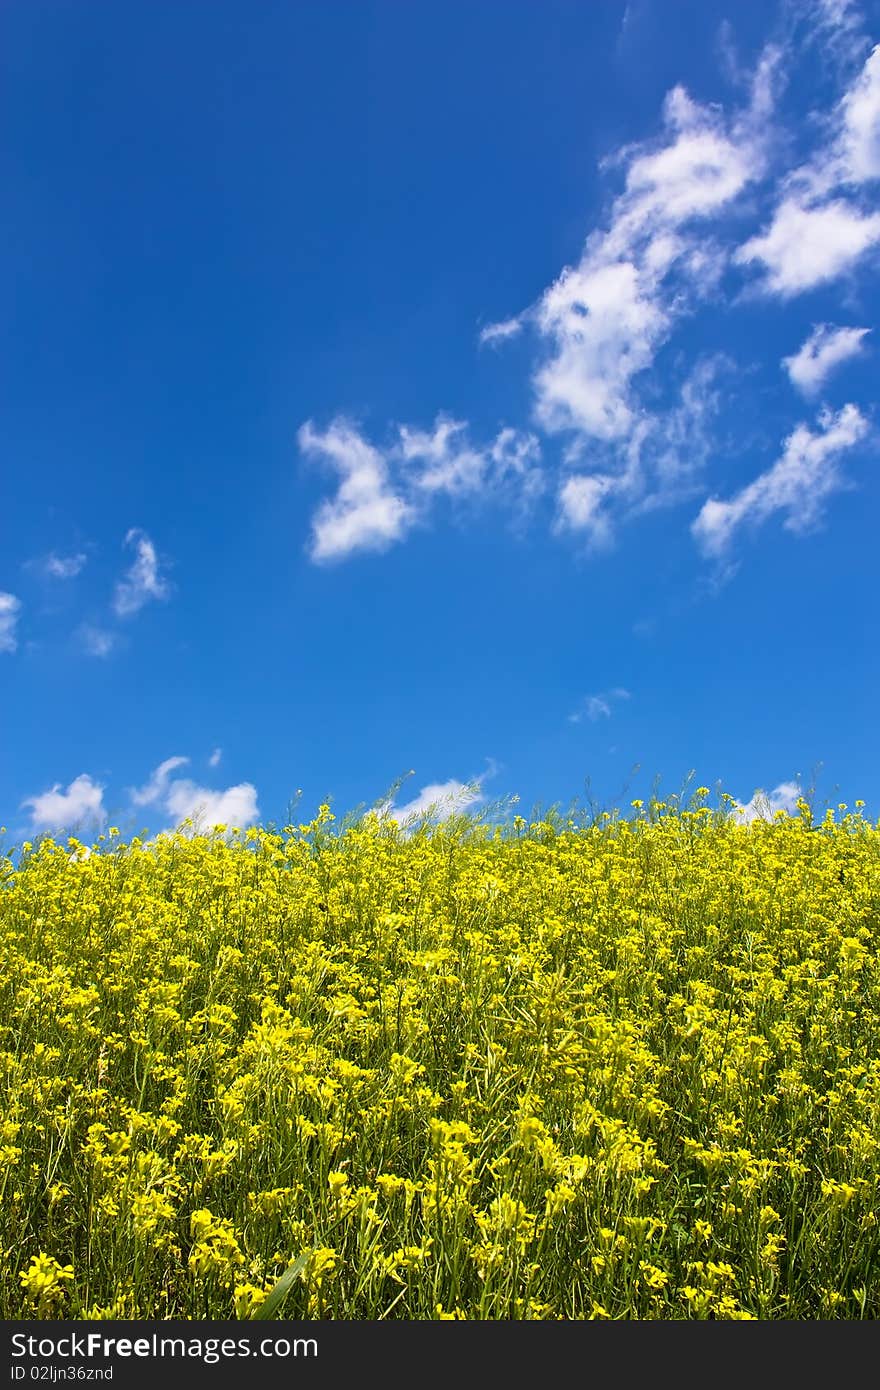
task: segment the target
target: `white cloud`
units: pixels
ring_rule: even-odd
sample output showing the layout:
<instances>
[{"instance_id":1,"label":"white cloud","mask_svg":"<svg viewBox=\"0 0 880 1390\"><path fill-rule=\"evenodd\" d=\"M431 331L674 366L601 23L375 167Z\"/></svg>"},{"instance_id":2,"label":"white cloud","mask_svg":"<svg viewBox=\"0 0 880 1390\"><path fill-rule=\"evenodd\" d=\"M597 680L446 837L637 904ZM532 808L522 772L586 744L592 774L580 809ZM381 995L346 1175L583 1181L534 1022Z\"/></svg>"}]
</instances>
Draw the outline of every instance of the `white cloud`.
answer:
<instances>
[{"instance_id":1,"label":"white cloud","mask_svg":"<svg viewBox=\"0 0 880 1390\"><path fill-rule=\"evenodd\" d=\"M812 4L807 0L803 7L815 37L826 50L829 43L840 45L844 56L850 60L862 49L862 15L857 0L813 0Z\"/></svg>"},{"instance_id":2,"label":"white cloud","mask_svg":"<svg viewBox=\"0 0 880 1390\"><path fill-rule=\"evenodd\" d=\"M630 692L621 686L612 689L585 697L580 707L569 716L569 722L576 723L582 722L585 718L592 722L611 717L614 703L621 701L631 699Z\"/></svg>"},{"instance_id":3,"label":"white cloud","mask_svg":"<svg viewBox=\"0 0 880 1390\"><path fill-rule=\"evenodd\" d=\"M783 811L789 815L794 814L797 808L796 804L802 793L796 782L786 782L781 784L768 794L761 790L756 791L750 801L737 807L733 813L733 818L744 824L750 823L757 819L772 820L777 811Z\"/></svg>"},{"instance_id":4,"label":"white cloud","mask_svg":"<svg viewBox=\"0 0 880 1390\"><path fill-rule=\"evenodd\" d=\"M422 789L417 797L399 807L393 804L384 809L384 814L394 819L401 825L413 819L428 815L435 819L443 819L454 813L458 813L485 800L481 787L481 778L466 784L451 778L445 783L430 784Z\"/></svg>"},{"instance_id":5,"label":"white cloud","mask_svg":"<svg viewBox=\"0 0 880 1390\"><path fill-rule=\"evenodd\" d=\"M87 562L87 555L81 552L67 556L60 556L53 552L46 557L43 566L45 573L51 577L66 580L78 576Z\"/></svg>"},{"instance_id":6,"label":"white cloud","mask_svg":"<svg viewBox=\"0 0 880 1390\"><path fill-rule=\"evenodd\" d=\"M570 476L561 486L558 498L559 508L556 524L556 530L582 533L593 548L602 549L611 542L611 520L605 508L605 501L615 489L615 479L606 475L579 475Z\"/></svg>"},{"instance_id":7,"label":"white cloud","mask_svg":"<svg viewBox=\"0 0 880 1390\"><path fill-rule=\"evenodd\" d=\"M720 376L731 371L734 365L721 353L698 359L681 384L677 403L652 415L642 413L628 440L617 449L618 472L575 473L562 481L558 491L558 508L554 528L557 533L567 532L583 536L589 548L597 551L611 546L615 521L672 505L694 495L698 478L714 446L712 426L721 404Z\"/></svg>"},{"instance_id":8,"label":"white cloud","mask_svg":"<svg viewBox=\"0 0 880 1390\"><path fill-rule=\"evenodd\" d=\"M130 790L132 804L139 806L152 805L160 807L171 817L174 824L179 825L184 819L191 819L196 825L209 829L218 823L240 829L255 822L259 815L256 789L251 783L243 783L219 790L202 786L187 778L173 778L172 774L190 761L187 757L173 756L159 764L144 787Z\"/></svg>"},{"instance_id":9,"label":"white cloud","mask_svg":"<svg viewBox=\"0 0 880 1390\"><path fill-rule=\"evenodd\" d=\"M856 81L842 99L841 106L842 129L838 146L846 177L851 182L860 183L880 178L880 44L873 49Z\"/></svg>"},{"instance_id":10,"label":"white cloud","mask_svg":"<svg viewBox=\"0 0 880 1390\"><path fill-rule=\"evenodd\" d=\"M527 474L539 463L541 452L539 441L534 434L525 434L507 426L499 432L489 449L490 458L495 465L500 476L512 475L521 477Z\"/></svg>"},{"instance_id":11,"label":"white cloud","mask_svg":"<svg viewBox=\"0 0 880 1390\"><path fill-rule=\"evenodd\" d=\"M537 319L541 333L554 344L554 355L536 371L537 415L542 426L549 432L571 429L602 440L621 439L629 433L635 418L629 395L631 378L649 365L669 326L669 316L651 284L633 263L589 264L565 271L542 299Z\"/></svg>"},{"instance_id":12,"label":"white cloud","mask_svg":"<svg viewBox=\"0 0 880 1390\"><path fill-rule=\"evenodd\" d=\"M531 370L534 421L545 435L564 435L560 470L550 485L536 438L503 430L494 444L473 443L464 421L440 415L430 429L400 428L398 440L379 450L354 434L358 463L335 461L343 476L365 477L366 509L340 492L314 518L312 556L318 559L362 549L383 549L427 517L436 500L518 495L525 502L545 490L555 495L554 533L573 535L597 550L612 544L615 528L642 513L693 497L699 475L719 445L717 420L726 398L719 379L737 368L724 354L696 355L687 345L670 361L669 339L706 303L723 303L731 264L755 269L750 278L760 291L783 298L829 282L850 270L880 242L880 212L866 203L863 186L880 168L876 117L880 88L880 47L865 61L865 38L855 7L842 0L792 0L776 27L782 42L764 47L749 83L749 94L733 110L696 102L681 85L667 93L657 138L620 148L604 164L618 171L620 190L584 241L583 250L529 308L481 329L480 343L497 346L530 328L538 344ZM781 507L791 530L811 524L828 489L842 485L835 469L818 470L815 505L797 491L786 458L730 502L708 501L693 530L708 552L718 553L747 513L754 521ZM798 47L813 44L827 52L843 97L825 113L810 112L804 126L814 153L769 189L769 204L759 202L759 185L794 146L775 113ZM785 359L793 381L806 394L858 345L850 329ZM728 62L737 87L747 85L727 35ZM504 438L515 468L499 466ZM792 447L804 442L807 462L815 451L795 430Z\"/></svg>"},{"instance_id":13,"label":"white cloud","mask_svg":"<svg viewBox=\"0 0 880 1390\"><path fill-rule=\"evenodd\" d=\"M743 524L758 526L779 510L786 513L785 528L794 532L805 532L819 521L824 500L845 484L838 467L839 456L864 437L869 426L855 405L847 404L836 415L826 410L819 416L819 429L815 433L804 424L798 425L785 441L782 454L769 470L762 474L728 501L707 500L691 527L698 544L706 555L719 558L728 553L734 533Z\"/></svg>"},{"instance_id":14,"label":"white cloud","mask_svg":"<svg viewBox=\"0 0 880 1390\"><path fill-rule=\"evenodd\" d=\"M474 446L468 441L468 424L440 415L430 433L401 426L400 442L392 457L401 459L403 467L402 483L412 489L414 499L418 493L437 496L497 495L506 487L519 487L531 495L544 485L540 469L540 447L535 435L522 433L509 427L501 430L492 443L485 447Z\"/></svg>"},{"instance_id":15,"label":"white cloud","mask_svg":"<svg viewBox=\"0 0 880 1390\"><path fill-rule=\"evenodd\" d=\"M694 235L693 225L726 209L763 170L763 154L752 111L726 130L718 111L696 104L680 86L668 94L664 107L665 143L651 152L641 147L622 152L628 166L624 193L613 204L608 230L590 235L578 266L566 268L530 314L552 351L535 373L537 418L547 431L571 430L602 441L621 441L632 433L639 415L632 393L633 379L650 365L675 322L723 268L724 253ZM761 86L756 82L752 103L767 102L766 62Z\"/></svg>"},{"instance_id":16,"label":"white cloud","mask_svg":"<svg viewBox=\"0 0 880 1390\"><path fill-rule=\"evenodd\" d=\"M783 358L783 363L794 386L806 396L818 393L827 378L840 364L861 352L865 335L871 330L864 328L836 328L831 325L823 324L816 327L796 354Z\"/></svg>"},{"instance_id":17,"label":"white cloud","mask_svg":"<svg viewBox=\"0 0 880 1390\"><path fill-rule=\"evenodd\" d=\"M522 432L508 427L501 430L488 449L490 486L497 495L514 504L521 518L528 514L536 498L545 491L547 483L541 460L541 448L538 440L534 434Z\"/></svg>"},{"instance_id":18,"label":"white cloud","mask_svg":"<svg viewBox=\"0 0 880 1390\"><path fill-rule=\"evenodd\" d=\"M539 445L536 436L505 427L488 446L475 446L469 439L467 423L440 414L429 431L400 426L396 441L381 451L363 438L350 423L337 418L322 435L309 422L298 431L301 451L327 458L344 477L335 497L322 503L313 519L311 557L316 562L343 558L358 551L385 550L394 542L403 540L412 527L427 520L431 507L440 497L482 499L490 497L527 502L543 488Z\"/></svg>"},{"instance_id":19,"label":"white cloud","mask_svg":"<svg viewBox=\"0 0 880 1390\"><path fill-rule=\"evenodd\" d=\"M162 801L167 793L170 774L178 768L188 764L189 758L182 756L173 756L160 763L152 774L149 781L140 789L132 789L130 794L133 805L151 805Z\"/></svg>"},{"instance_id":20,"label":"white cloud","mask_svg":"<svg viewBox=\"0 0 880 1390\"><path fill-rule=\"evenodd\" d=\"M880 177L880 46L875 47L833 112L824 119L827 136L808 160L782 180L781 196L768 228L740 246L734 257L735 264L760 266L766 272L758 288L784 299L829 282L850 271L880 239L880 215L853 197L862 185ZM847 65L851 64L863 43L852 23L855 14L848 5L821 5L817 12L818 27L828 26L842 39Z\"/></svg>"},{"instance_id":21,"label":"white cloud","mask_svg":"<svg viewBox=\"0 0 880 1390\"><path fill-rule=\"evenodd\" d=\"M103 786L94 782L88 774L81 774L70 783L65 791L61 791L61 784L56 784L47 791L23 801L21 806L30 808L33 831L56 831L62 829L74 829L79 825L91 823L100 827L106 822L106 813L103 806Z\"/></svg>"},{"instance_id":22,"label":"white cloud","mask_svg":"<svg viewBox=\"0 0 880 1390\"><path fill-rule=\"evenodd\" d=\"M78 634L81 645L87 654L100 658L106 658L116 645L117 641L115 634L98 626L84 623L78 630Z\"/></svg>"},{"instance_id":23,"label":"white cloud","mask_svg":"<svg viewBox=\"0 0 880 1390\"><path fill-rule=\"evenodd\" d=\"M299 447L304 454L323 458L337 471L341 480L335 497L327 500L319 507L312 524L311 558L317 562L336 560L358 551L382 551L403 538L416 520L413 508L392 490L387 461L382 453L364 440L351 424L339 417L321 434L308 421L298 432Z\"/></svg>"},{"instance_id":24,"label":"white cloud","mask_svg":"<svg viewBox=\"0 0 880 1390\"><path fill-rule=\"evenodd\" d=\"M711 215L735 198L762 167L753 131L744 124L730 135L723 129L718 111L695 103L682 86L672 88L664 103L664 120L673 139L653 153L637 154L629 166L624 197L618 204L611 237L629 249L647 230L653 238L656 229L678 228L692 219Z\"/></svg>"},{"instance_id":25,"label":"white cloud","mask_svg":"<svg viewBox=\"0 0 880 1390\"><path fill-rule=\"evenodd\" d=\"M415 486L428 492L444 492L455 495L479 490L484 482L487 461L485 452L471 447L466 440L467 424L440 416L432 433L413 430L403 425L400 430L400 452L405 463L420 462L423 466L414 476Z\"/></svg>"},{"instance_id":26,"label":"white cloud","mask_svg":"<svg viewBox=\"0 0 880 1390\"><path fill-rule=\"evenodd\" d=\"M497 344L511 339L516 336L522 331L523 324L521 317L516 317L490 324L483 328L479 335L480 344Z\"/></svg>"},{"instance_id":27,"label":"white cloud","mask_svg":"<svg viewBox=\"0 0 880 1390\"><path fill-rule=\"evenodd\" d=\"M713 292L725 263L725 251L696 231L699 224L725 211L764 170L764 127L772 105L779 52L768 48L758 63L748 109L727 124L717 109L697 104L680 85L668 93L663 110L664 136L652 146L640 145L624 148L613 161L626 167L624 192L612 204L607 228L590 234L578 265L566 268L531 310L483 330L483 341L502 339L519 331L525 322L532 322L551 350L534 374L537 419L548 432L569 430L607 443L626 439L636 427L640 413L633 397L633 380L649 366L678 318L702 295Z\"/></svg>"},{"instance_id":28,"label":"white cloud","mask_svg":"<svg viewBox=\"0 0 880 1390\"><path fill-rule=\"evenodd\" d=\"M17 625L21 609L21 602L15 595L5 592L0 592L0 653L14 653L17 648Z\"/></svg>"},{"instance_id":29,"label":"white cloud","mask_svg":"<svg viewBox=\"0 0 880 1390\"><path fill-rule=\"evenodd\" d=\"M864 16L860 0L786 0L783 12L790 53L799 39L805 50L813 50L826 73L832 73L839 78L849 77L854 66L863 62L866 49L870 48L870 42L866 36L864 25Z\"/></svg>"},{"instance_id":30,"label":"white cloud","mask_svg":"<svg viewBox=\"0 0 880 1390\"><path fill-rule=\"evenodd\" d=\"M816 207L806 207L793 198L786 198L776 210L770 227L764 234L753 237L737 250L733 259L740 264L760 263L767 273L761 287L766 291L787 298L836 278L849 269L873 246L880 242L880 214L863 215L851 202L837 198Z\"/></svg>"},{"instance_id":31,"label":"white cloud","mask_svg":"<svg viewBox=\"0 0 880 1390\"><path fill-rule=\"evenodd\" d=\"M221 747L217 747L212 752L208 760L208 765L212 768L217 767L220 763L223 751Z\"/></svg>"},{"instance_id":32,"label":"white cloud","mask_svg":"<svg viewBox=\"0 0 880 1390\"><path fill-rule=\"evenodd\" d=\"M594 549L609 545L617 516L676 501L693 491L693 480L712 448L710 424L718 410L720 357L701 359L685 378L678 403L666 409L646 408L651 382L639 383L682 318L719 292L729 255L707 226L725 214L765 172L782 51L769 46L762 54L752 80L747 106L728 118L716 107L699 105L680 85L668 93L663 108L663 129L658 139L624 148L605 163L623 169L624 189L611 205L607 219L588 236L579 262L566 268L530 309L483 330L480 341L497 343L531 325L547 349L532 369L535 419L546 434L569 433L563 463L580 467L558 483L555 532L581 534ZM591 448L590 469L581 462Z\"/></svg>"},{"instance_id":33,"label":"white cloud","mask_svg":"<svg viewBox=\"0 0 880 1390\"><path fill-rule=\"evenodd\" d=\"M181 779L170 782L165 799L165 807L177 824L187 818L206 828L221 824L236 828L242 828L255 822L259 815L256 787L249 783L242 783L217 791L199 785L187 779Z\"/></svg>"},{"instance_id":34,"label":"white cloud","mask_svg":"<svg viewBox=\"0 0 880 1390\"><path fill-rule=\"evenodd\" d=\"M151 600L166 600L170 594L170 584L160 573L160 563L154 544L148 535L138 528L131 528L125 538L125 545L134 548L135 559L124 577L117 583L113 605L115 613L120 617L130 617L137 613Z\"/></svg>"},{"instance_id":35,"label":"white cloud","mask_svg":"<svg viewBox=\"0 0 880 1390\"><path fill-rule=\"evenodd\" d=\"M733 372L733 363L721 353L698 359L682 383L677 403L644 423L643 431L633 438L630 452L632 461L621 481L625 491L638 495L648 489L635 508L640 512L674 504L693 494L696 482L715 446L712 428L723 401L718 379Z\"/></svg>"}]
</instances>

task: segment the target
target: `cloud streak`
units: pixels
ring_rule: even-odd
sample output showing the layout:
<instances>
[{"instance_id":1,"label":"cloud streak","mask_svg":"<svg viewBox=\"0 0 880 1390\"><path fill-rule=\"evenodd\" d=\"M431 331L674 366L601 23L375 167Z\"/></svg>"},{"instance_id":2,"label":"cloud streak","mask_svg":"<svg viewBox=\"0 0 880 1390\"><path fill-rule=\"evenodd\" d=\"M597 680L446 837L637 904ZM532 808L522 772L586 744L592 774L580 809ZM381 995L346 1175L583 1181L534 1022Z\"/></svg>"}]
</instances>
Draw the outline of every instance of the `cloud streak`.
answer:
<instances>
[{"instance_id":1,"label":"cloud streak","mask_svg":"<svg viewBox=\"0 0 880 1390\"><path fill-rule=\"evenodd\" d=\"M767 231L750 239L735 253L734 261L741 265L759 264L766 273L761 286L766 293L786 299L834 280L850 268L872 247L880 241L880 214L863 214L847 200L833 199L816 206L807 206L791 197L780 204Z\"/></svg>"},{"instance_id":2,"label":"cloud streak","mask_svg":"<svg viewBox=\"0 0 880 1390\"><path fill-rule=\"evenodd\" d=\"M619 442L631 436L640 416L633 392L635 379L650 366L676 321L721 273L724 253L695 235L693 227L727 209L763 171L764 156L754 121L742 118L727 130L718 112L694 102L681 86L669 93L663 109L664 139L656 150L637 148L629 153L624 193L613 204L608 229L591 234L579 263L564 270L530 315L550 353L534 374L537 419L547 432L572 431L590 439Z\"/></svg>"},{"instance_id":3,"label":"cloud streak","mask_svg":"<svg viewBox=\"0 0 880 1390\"><path fill-rule=\"evenodd\" d=\"M805 424L799 424L785 441L782 453L771 468L726 501L708 499L692 526L693 535L703 553L711 558L720 559L729 555L736 532L744 526L758 527L778 511L784 513L784 528L795 533L804 533L818 524L826 498L846 484L839 467L841 456L866 436L868 428L866 420L855 405L849 404L836 414L826 410L820 415L817 430L813 431Z\"/></svg>"},{"instance_id":4,"label":"cloud streak","mask_svg":"<svg viewBox=\"0 0 880 1390\"><path fill-rule=\"evenodd\" d=\"M14 653L17 649L17 627L21 610L21 601L17 596L6 592L0 592L0 653Z\"/></svg>"},{"instance_id":5,"label":"cloud streak","mask_svg":"<svg viewBox=\"0 0 880 1390\"><path fill-rule=\"evenodd\" d=\"M523 327L522 318L511 318L506 320L490 324L484 327L479 334L479 341L481 345L496 345L510 340L520 334Z\"/></svg>"},{"instance_id":6,"label":"cloud streak","mask_svg":"<svg viewBox=\"0 0 880 1390\"><path fill-rule=\"evenodd\" d=\"M865 336L871 331L866 328L838 328L824 324L816 327L797 353L783 359L783 364L793 385L805 396L813 396L819 392L827 379L841 364L859 354L863 349Z\"/></svg>"},{"instance_id":7,"label":"cloud streak","mask_svg":"<svg viewBox=\"0 0 880 1390\"><path fill-rule=\"evenodd\" d=\"M765 273L757 289L785 300L828 283L851 271L880 240L880 215L861 203L860 187L880 177L880 46L875 48L829 118L830 135L806 163L793 171L782 183L782 195L767 229L746 241L735 253L734 263L747 267L756 266ZM838 17L842 25L846 15L842 10Z\"/></svg>"},{"instance_id":8,"label":"cloud streak","mask_svg":"<svg viewBox=\"0 0 880 1390\"><path fill-rule=\"evenodd\" d=\"M880 178L880 44L873 49L858 77L841 102L841 131L838 142L838 153L848 180L857 184Z\"/></svg>"},{"instance_id":9,"label":"cloud streak","mask_svg":"<svg viewBox=\"0 0 880 1390\"><path fill-rule=\"evenodd\" d=\"M135 558L130 568L116 586L112 607L118 618L134 617L148 602L168 600L171 591L169 582L161 573L159 558L154 543L144 531L138 528L131 528L125 536L125 545L134 550Z\"/></svg>"},{"instance_id":10,"label":"cloud streak","mask_svg":"<svg viewBox=\"0 0 880 1390\"><path fill-rule=\"evenodd\" d=\"M83 650L89 655L101 659L107 658L117 645L117 639L115 634L99 626L91 624L83 624L78 630L77 634L79 642Z\"/></svg>"},{"instance_id":11,"label":"cloud streak","mask_svg":"<svg viewBox=\"0 0 880 1390\"><path fill-rule=\"evenodd\" d=\"M628 701L631 697L631 693L623 687L616 687L609 690L586 696L578 709L568 716L570 723L580 723L586 720L593 723L612 717L613 706L620 701Z\"/></svg>"},{"instance_id":12,"label":"cloud streak","mask_svg":"<svg viewBox=\"0 0 880 1390\"><path fill-rule=\"evenodd\" d=\"M400 806L390 805L385 814L400 824L405 825L424 816L436 820L442 820L455 813L459 813L484 801L481 778L467 784L451 778L447 782L430 784L422 788L417 796Z\"/></svg>"},{"instance_id":13,"label":"cloud streak","mask_svg":"<svg viewBox=\"0 0 880 1390\"><path fill-rule=\"evenodd\" d=\"M66 556L61 556L52 551L46 558L43 565L44 572L50 577L62 580L67 580L77 577L85 567L88 558L86 554L81 552Z\"/></svg>"}]
</instances>

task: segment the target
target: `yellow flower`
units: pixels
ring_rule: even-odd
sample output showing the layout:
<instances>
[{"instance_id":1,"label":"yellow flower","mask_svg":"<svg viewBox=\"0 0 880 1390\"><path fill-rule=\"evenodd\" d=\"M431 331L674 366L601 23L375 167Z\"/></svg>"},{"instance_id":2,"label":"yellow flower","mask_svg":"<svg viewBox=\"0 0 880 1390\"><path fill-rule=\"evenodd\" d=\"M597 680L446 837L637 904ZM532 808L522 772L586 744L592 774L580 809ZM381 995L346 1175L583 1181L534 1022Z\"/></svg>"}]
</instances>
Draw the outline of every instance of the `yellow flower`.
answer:
<instances>
[{"instance_id":1,"label":"yellow flower","mask_svg":"<svg viewBox=\"0 0 880 1390\"><path fill-rule=\"evenodd\" d=\"M73 1265L62 1266L55 1258L41 1252L33 1257L27 1270L21 1272L19 1276L26 1297L31 1304L35 1306L40 1317L56 1309L65 1297L65 1284L72 1282L74 1275Z\"/></svg>"},{"instance_id":2,"label":"yellow flower","mask_svg":"<svg viewBox=\"0 0 880 1390\"><path fill-rule=\"evenodd\" d=\"M331 1199L335 1202L339 1201L348 1188L349 1184L349 1177L344 1171L331 1171L328 1175L328 1183Z\"/></svg>"},{"instance_id":3,"label":"yellow flower","mask_svg":"<svg viewBox=\"0 0 880 1390\"><path fill-rule=\"evenodd\" d=\"M234 1317L239 1320L250 1320L266 1300L269 1291L250 1283L246 1283L235 1286L233 1294Z\"/></svg>"}]
</instances>

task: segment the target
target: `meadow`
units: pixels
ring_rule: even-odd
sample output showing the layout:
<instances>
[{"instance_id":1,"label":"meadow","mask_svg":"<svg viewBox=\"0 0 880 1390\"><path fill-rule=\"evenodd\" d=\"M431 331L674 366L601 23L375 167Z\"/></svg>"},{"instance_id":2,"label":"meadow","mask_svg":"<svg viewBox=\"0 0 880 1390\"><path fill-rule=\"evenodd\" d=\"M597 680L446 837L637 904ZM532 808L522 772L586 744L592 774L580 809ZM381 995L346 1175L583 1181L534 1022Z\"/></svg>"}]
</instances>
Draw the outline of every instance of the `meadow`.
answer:
<instances>
[{"instance_id":1,"label":"meadow","mask_svg":"<svg viewBox=\"0 0 880 1390\"><path fill-rule=\"evenodd\" d=\"M880 974L880 827L848 808L738 823L727 797L711 808L703 788L689 800L635 802L625 815L484 822L458 817L405 830L372 814L339 829L325 806L310 824L276 829L184 831L145 842L110 831L89 848L75 839L26 845L0 866L0 1316L57 1318L564 1319L854 1319L880 1314Z\"/></svg>"}]
</instances>

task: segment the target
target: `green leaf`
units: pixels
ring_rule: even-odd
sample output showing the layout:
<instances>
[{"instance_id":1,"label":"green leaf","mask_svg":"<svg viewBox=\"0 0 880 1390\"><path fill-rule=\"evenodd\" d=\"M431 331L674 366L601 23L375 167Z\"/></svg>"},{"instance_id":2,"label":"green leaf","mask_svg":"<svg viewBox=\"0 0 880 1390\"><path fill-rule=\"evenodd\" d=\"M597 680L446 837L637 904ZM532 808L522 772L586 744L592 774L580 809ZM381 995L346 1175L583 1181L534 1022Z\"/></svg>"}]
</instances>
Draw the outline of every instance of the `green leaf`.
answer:
<instances>
[{"instance_id":1,"label":"green leaf","mask_svg":"<svg viewBox=\"0 0 880 1390\"><path fill-rule=\"evenodd\" d=\"M274 1317L283 1304L292 1286L308 1265L311 1251L305 1251L292 1262L281 1276L265 1300L252 1315L252 1320L265 1320Z\"/></svg>"}]
</instances>

